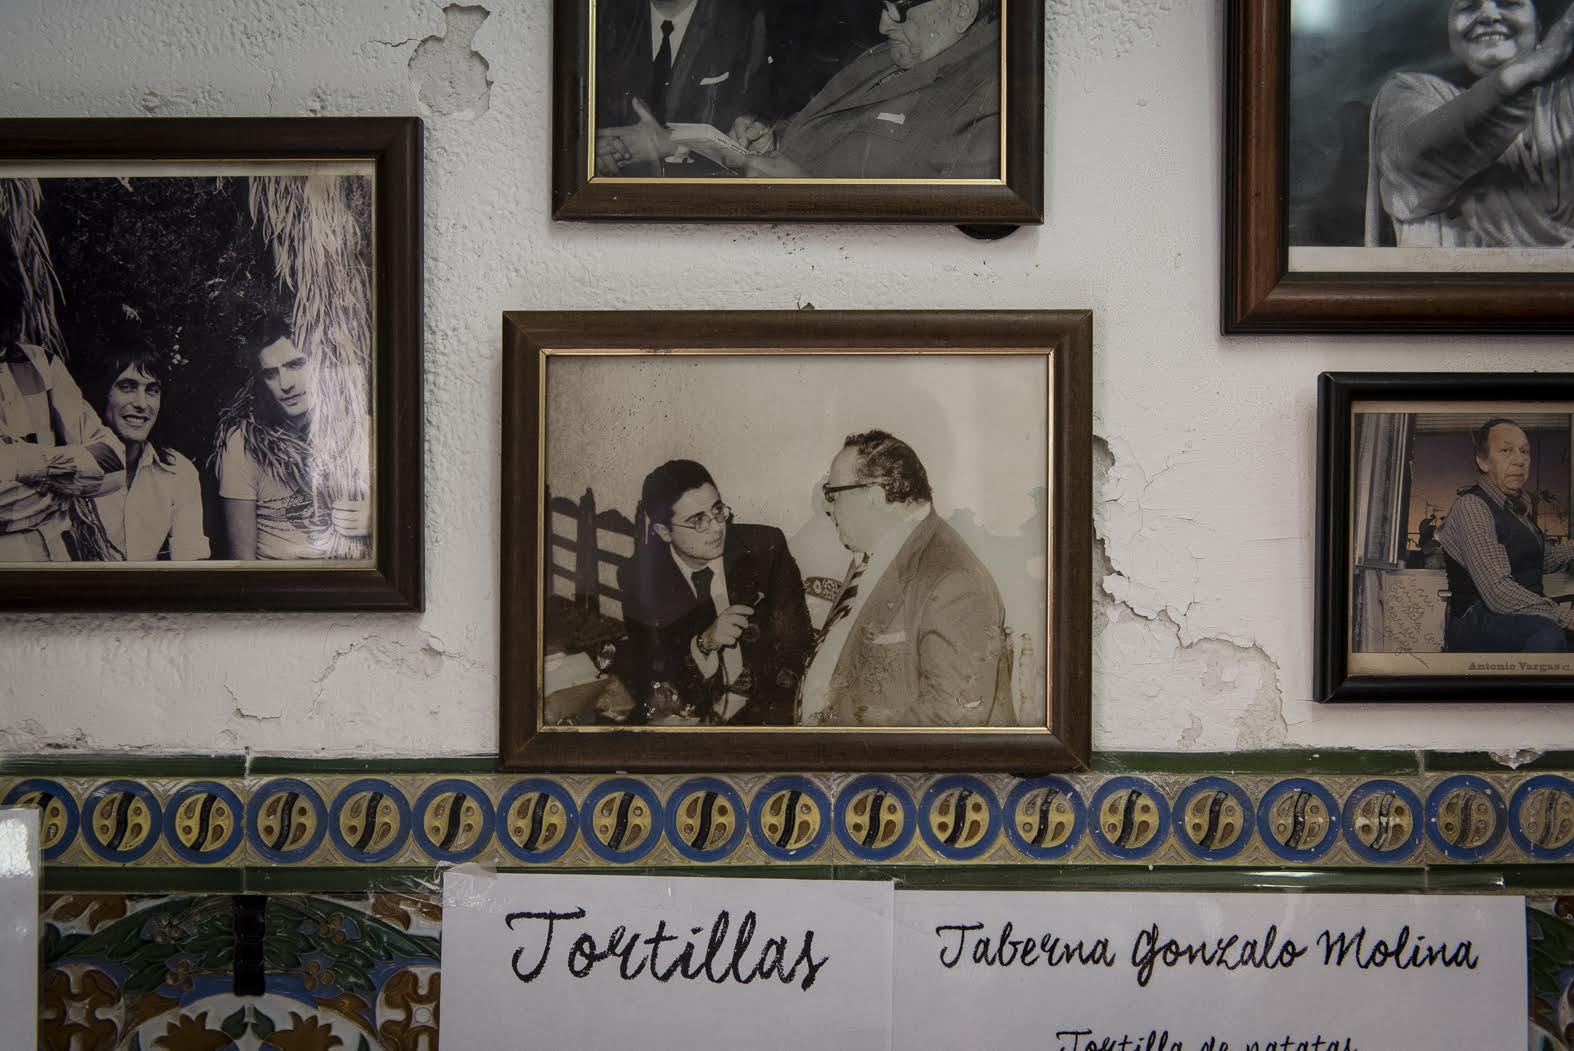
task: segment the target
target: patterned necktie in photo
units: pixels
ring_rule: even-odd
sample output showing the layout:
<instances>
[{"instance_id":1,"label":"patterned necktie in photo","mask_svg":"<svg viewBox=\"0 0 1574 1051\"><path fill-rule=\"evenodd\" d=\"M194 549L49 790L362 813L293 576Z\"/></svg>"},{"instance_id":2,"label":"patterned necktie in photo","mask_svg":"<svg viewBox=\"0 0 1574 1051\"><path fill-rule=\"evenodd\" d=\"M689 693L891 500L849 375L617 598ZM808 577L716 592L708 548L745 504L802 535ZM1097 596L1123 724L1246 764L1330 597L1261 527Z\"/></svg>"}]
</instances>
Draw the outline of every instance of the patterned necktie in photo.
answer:
<instances>
[{"instance_id":1,"label":"patterned necktie in photo","mask_svg":"<svg viewBox=\"0 0 1574 1051\"><path fill-rule=\"evenodd\" d=\"M671 20L663 20L661 24L662 40L653 62L649 95L647 101L653 115L659 123L666 124L665 99L666 90L670 80L672 65L671 35L675 26Z\"/></svg>"},{"instance_id":2,"label":"patterned necktie in photo","mask_svg":"<svg viewBox=\"0 0 1574 1051\"><path fill-rule=\"evenodd\" d=\"M815 641L815 652L837 623L849 615L853 601L859 590L859 582L871 556L866 553L851 562L845 582L835 602L826 617L823 625Z\"/></svg>"}]
</instances>

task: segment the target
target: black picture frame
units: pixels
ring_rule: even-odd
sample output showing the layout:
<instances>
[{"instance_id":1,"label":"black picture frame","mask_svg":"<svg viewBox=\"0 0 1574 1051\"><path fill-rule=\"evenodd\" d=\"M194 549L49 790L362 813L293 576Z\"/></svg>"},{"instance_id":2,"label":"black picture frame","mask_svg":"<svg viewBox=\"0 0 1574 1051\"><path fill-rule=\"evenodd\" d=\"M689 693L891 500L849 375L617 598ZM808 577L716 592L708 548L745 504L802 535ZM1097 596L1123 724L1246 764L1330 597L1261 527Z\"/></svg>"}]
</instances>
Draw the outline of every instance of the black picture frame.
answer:
<instances>
[{"instance_id":1,"label":"black picture frame","mask_svg":"<svg viewBox=\"0 0 1574 1051\"><path fill-rule=\"evenodd\" d=\"M1439 270L1396 272L1298 272L1290 270L1291 88L1292 0L1227 0L1226 19L1221 311L1221 330L1225 335L1273 333L1566 333L1574 330L1574 274L1545 272L1458 272ZM1438 37L1442 36L1442 11L1440 7Z\"/></svg>"},{"instance_id":2,"label":"black picture frame","mask_svg":"<svg viewBox=\"0 0 1574 1051\"><path fill-rule=\"evenodd\" d=\"M1323 702L1443 702L1574 701L1574 657L1566 670L1513 673L1493 671L1440 673L1419 660L1413 662L1423 670L1378 674L1352 667L1355 583L1357 568L1353 531L1354 416L1357 405L1381 403L1395 413L1413 406L1416 413L1440 413L1439 405L1463 417L1512 416L1515 403L1564 403L1574 414L1574 374L1452 373L1322 373L1318 383L1318 431L1314 699ZM1390 480L1402 503L1411 502L1413 441L1407 448L1405 465ZM1519 654L1471 654L1487 666L1519 662ZM1544 661L1525 654L1531 667ZM1470 403L1470 413L1460 412L1460 403ZM1564 488L1574 487L1574 479L1563 480ZM1423 657L1442 653L1428 648ZM1469 441L1462 445L1468 458Z\"/></svg>"},{"instance_id":3,"label":"black picture frame","mask_svg":"<svg viewBox=\"0 0 1574 1051\"><path fill-rule=\"evenodd\" d=\"M513 312L503 315L502 666L500 686L500 763L505 770L638 771L801 769L1029 771L1086 769L1091 754L1091 313L1084 311L936 311L913 313L861 311L690 312ZM842 353L891 357L879 367L899 370L902 355L1002 353L1045 356L1048 362L1047 467L1047 622L1046 713L1045 726L944 728L591 726L547 725L544 669L547 623L544 600L551 586L557 538L546 518L559 509L547 499L545 431L549 356L581 353L600 355L694 355L699 366L705 356L830 355ZM588 520L599 539L607 524L592 511Z\"/></svg>"},{"instance_id":4,"label":"black picture frame","mask_svg":"<svg viewBox=\"0 0 1574 1051\"><path fill-rule=\"evenodd\" d=\"M0 566L0 611L320 610L410 611L423 609L423 430L422 385L423 282L422 123L417 117L340 118L0 119L0 164L29 165L91 161L98 172L111 171L117 162L279 162L284 174L292 162L332 161L368 163L373 171L371 412L375 502L369 511L374 541L371 557L353 567L316 566L298 561L272 568L251 563L95 566L35 567L22 562Z\"/></svg>"},{"instance_id":5,"label":"black picture frame","mask_svg":"<svg viewBox=\"0 0 1574 1051\"><path fill-rule=\"evenodd\" d=\"M739 178L688 179L611 179L595 176L592 159L595 143L593 128L594 68L592 48L595 0L554 0L553 34L552 216L558 220L734 222L787 222L798 221L947 223L984 228L1043 223L1044 111L1044 0L1002 0L1001 26L1003 45L1001 178L990 180L834 180ZM869 18L878 19L878 5L872 5Z\"/></svg>"}]
</instances>

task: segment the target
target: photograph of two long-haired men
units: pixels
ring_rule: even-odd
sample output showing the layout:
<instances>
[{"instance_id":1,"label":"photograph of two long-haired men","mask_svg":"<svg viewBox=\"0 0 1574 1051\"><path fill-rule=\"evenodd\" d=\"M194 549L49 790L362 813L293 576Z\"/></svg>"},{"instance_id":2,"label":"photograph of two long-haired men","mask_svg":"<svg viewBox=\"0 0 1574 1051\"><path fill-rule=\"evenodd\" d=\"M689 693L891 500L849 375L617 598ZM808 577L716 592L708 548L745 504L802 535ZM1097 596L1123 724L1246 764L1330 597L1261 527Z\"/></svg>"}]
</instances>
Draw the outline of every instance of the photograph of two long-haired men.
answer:
<instances>
[{"instance_id":1,"label":"photograph of two long-haired men","mask_svg":"<svg viewBox=\"0 0 1574 1051\"><path fill-rule=\"evenodd\" d=\"M551 725L997 728L1045 725L1046 364L1043 356L914 355L895 361L853 356L641 357L588 355L551 358L547 377L544 635L544 716Z\"/></svg>"}]
</instances>

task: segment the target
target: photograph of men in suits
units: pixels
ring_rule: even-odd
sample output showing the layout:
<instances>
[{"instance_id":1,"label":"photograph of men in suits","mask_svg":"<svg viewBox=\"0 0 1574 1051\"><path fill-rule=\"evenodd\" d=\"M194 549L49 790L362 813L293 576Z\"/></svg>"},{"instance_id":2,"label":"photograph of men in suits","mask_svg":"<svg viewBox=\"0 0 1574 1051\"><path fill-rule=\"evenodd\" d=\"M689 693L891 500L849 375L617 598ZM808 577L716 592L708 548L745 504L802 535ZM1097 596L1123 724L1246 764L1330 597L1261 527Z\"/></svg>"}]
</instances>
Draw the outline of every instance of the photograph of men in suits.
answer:
<instances>
[{"instance_id":1,"label":"photograph of men in suits","mask_svg":"<svg viewBox=\"0 0 1574 1051\"><path fill-rule=\"evenodd\" d=\"M1567 652L1570 648L1569 632L1574 623L1574 606L1559 604L1544 596L1543 574L1563 571L1574 557L1574 546L1566 542L1548 544L1526 495L1532 467L1531 443L1524 429L1514 420L1495 416L1472 432L1478 483L1462 489L1437 535L1444 553L1450 594L1444 649L1448 652Z\"/></svg>"},{"instance_id":2,"label":"photograph of men in suits","mask_svg":"<svg viewBox=\"0 0 1574 1051\"><path fill-rule=\"evenodd\" d=\"M832 463L822 491L841 542L854 555L839 596L827 615L804 676L800 720L813 725L934 727L1014 725L1004 606L992 576L956 530L936 516L928 474L913 448L885 431L873 430L849 436Z\"/></svg>"},{"instance_id":3,"label":"photograph of men in suits","mask_svg":"<svg viewBox=\"0 0 1574 1051\"><path fill-rule=\"evenodd\" d=\"M695 123L729 130L740 115L758 113L771 99L765 13L754 0L604 0L597 4L595 110L598 174L627 176L727 174L698 157L684 167L702 167L702 171L666 171L665 158L681 154L662 131L668 123Z\"/></svg>"},{"instance_id":4,"label":"photograph of men in suits","mask_svg":"<svg viewBox=\"0 0 1574 1051\"><path fill-rule=\"evenodd\" d=\"M643 481L638 518L648 522L648 535L619 573L627 640L619 649L617 671L646 721L686 720L747 725L784 725L793 722L793 708L812 635L800 572L781 530L771 526L736 523L707 468L691 460L671 460L654 469Z\"/></svg>"}]
</instances>

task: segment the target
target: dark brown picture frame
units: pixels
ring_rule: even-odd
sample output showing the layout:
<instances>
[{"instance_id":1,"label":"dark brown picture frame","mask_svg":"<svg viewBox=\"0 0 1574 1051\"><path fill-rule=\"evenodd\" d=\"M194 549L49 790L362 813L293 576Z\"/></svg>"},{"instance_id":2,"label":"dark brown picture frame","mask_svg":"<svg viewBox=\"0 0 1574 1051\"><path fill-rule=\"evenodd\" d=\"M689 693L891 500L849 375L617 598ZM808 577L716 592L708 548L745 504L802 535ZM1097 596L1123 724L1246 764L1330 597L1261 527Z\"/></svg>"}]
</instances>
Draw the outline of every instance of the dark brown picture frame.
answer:
<instances>
[{"instance_id":1,"label":"dark brown picture frame","mask_svg":"<svg viewBox=\"0 0 1574 1051\"><path fill-rule=\"evenodd\" d=\"M830 221L943 223L979 226L1043 223L1044 90L1044 0L1003 0L1002 26L1005 54L1002 168L1004 179L986 184L952 184L914 180L822 181L718 178L686 183L655 179L611 181L595 178L589 159L593 146L592 113L591 0L554 0L552 216L559 220L746 222ZM871 18L878 17L878 5L870 6Z\"/></svg>"},{"instance_id":2,"label":"dark brown picture frame","mask_svg":"<svg viewBox=\"0 0 1574 1051\"><path fill-rule=\"evenodd\" d=\"M0 569L0 611L329 610L410 611L423 609L423 420L422 397L423 280L422 123L417 117L354 118L0 119L0 161L33 163L87 161L109 166L118 161L362 161L373 165L374 260L371 285L373 307L372 406L374 423L375 505L371 509L375 553L366 568L320 568L298 562L276 569L242 568L235 563L209 568L138 568Z\"/></svg>"},{"instance_id":3,"label":"dark brown picture frame","mask_svg":"<svg viewBox=\"0 0 1574 1051\"><path fill-rule=\"evenodd\" d=\"M1419 273L1292 273L1288 267L1288 203L1291 0L1227 0L1223 250L1221 328L1224 334L1279 333L1427 333L1436 332L1561 333L1574 331L1574 274Z\"/></svg>"},{"instance_id":4,"label":"dark brown picture frame","mask_svg":"<svg viewBox=\"0 0 1574 1051\"><path fill-rule=\"evenodd\" d=\"M797 769L1032 771L1085 769L1090 759L1091 481L1091 313L1086 311L888 312L787 311L783 312L513 312L503 315L503 455L501 680L500 713L501 766L509 770L586 771L768 770ZM1045 353L1048 357L1050 454L1047 463L1053 543L1049 551L1047 724L1044 728L891 729L604 727L544 726L542 601L547 579L544 520L545 391L546 359L554 352L627 352L919 354L980 348Z\"/></svg>"},{"instance_id":5,"label":"dark brown picture frame","mask_svg":"<svg viewBox=\"0 0 1574 1051\"><path fill-rule=\"evenodd\" d=\"M1566 674L1364 674L1352 672L1350 656L1354 559L1352 536L1353 409L1360 402L1415 403L1420 413L1428 403L1465 402L1488 404L1490 415L1502 414L1515 402L1574 402L1574 373L1553 374L1465 373L1323 373L1318 381L1318 430L1314 700L1328 702L1574 701L1574 670ZM1490 655L1514 659L1516 654Z\"/></svg>"}]
</instances>

